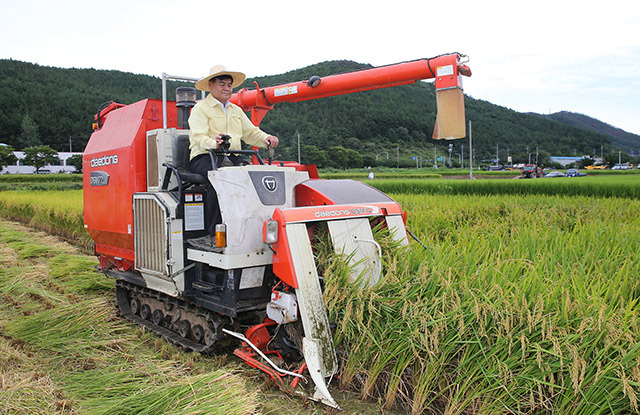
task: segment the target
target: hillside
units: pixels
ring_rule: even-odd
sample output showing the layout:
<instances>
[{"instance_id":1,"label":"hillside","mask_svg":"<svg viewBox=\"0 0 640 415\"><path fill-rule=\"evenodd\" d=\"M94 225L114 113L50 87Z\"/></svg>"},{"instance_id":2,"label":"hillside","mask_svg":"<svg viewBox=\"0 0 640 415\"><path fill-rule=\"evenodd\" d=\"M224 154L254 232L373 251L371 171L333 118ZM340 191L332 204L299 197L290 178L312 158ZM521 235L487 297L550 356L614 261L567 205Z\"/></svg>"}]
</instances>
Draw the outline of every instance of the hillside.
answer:
<instances>
[{"instance_id":1,"label":"hillside","mask_svg":"<svg viewBox=\"0 0 640 415\"><path fill-rule=\"evenodd\" d=\"M616 147L627 152L627 153L636 155L640 154L640 136L636 134L630 133L588 116L581 114L565 111L544 115L544 116L550 119L569 125L593 131L610 137L612 144Z\"/></svg>"},{"instance_id":2,"label":"hillside","mask_svg":"<svg viewBox=\"0 0 640 415\"><path fill-rule=\"evenodd\" d=\"M431 140L435 117L435 96L432 83L420 82L415 84L291 104L280 104L268 114L261 126L264 130L280 137L279 158L284 159L297 159L297 133L301 136L303 162L314 162L320 166L349 167L386 164L394 167L398 156L400 165L416 166L414 157L423 158L426 165L431 165L435 145L439 156L448 156L448 144L453 143L452 159L457 161L463 152L468 159L468 139L449 142ZM161 98L160 78L123 72L88 69L61 69L12 60L0 60L0 141L21 150L25 145L24 124L26 119L35 125L41 142L61 151L68 151L70 139L74 151L84 147L91 133L93 115L103 102L111 100L126 104L146 98ZM604 153L618 154L606 135L531 114L520 113L480 100L466 97L467 118L473 122L473 138L476 163L493 160L498 149L500 161L505 162L508 154L517 162L526 160L529 153L539 152L541 160L550 154L588 154L604 145ZM305 79L314 74L322 76L370 67L351 61L330 61L291 71L283 74L246 80L242 87L252 87L255 79L262 87ZM179 83L170 83L168 89L171 94Z\"/></svg>"}]
</instances>

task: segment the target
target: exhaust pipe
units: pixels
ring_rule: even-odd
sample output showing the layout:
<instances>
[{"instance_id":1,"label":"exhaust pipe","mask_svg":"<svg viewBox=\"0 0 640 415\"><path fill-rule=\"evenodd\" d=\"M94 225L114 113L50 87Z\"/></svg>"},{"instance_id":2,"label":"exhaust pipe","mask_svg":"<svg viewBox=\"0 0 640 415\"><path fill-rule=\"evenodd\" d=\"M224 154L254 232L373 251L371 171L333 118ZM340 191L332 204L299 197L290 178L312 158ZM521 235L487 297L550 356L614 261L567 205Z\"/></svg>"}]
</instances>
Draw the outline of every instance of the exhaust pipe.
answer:
<instances>
[{"instance_id":1,"label":"exhaust pipe","mask_svg":"<svg viewBox=\"0 0 640 415\"><path fill-rule=\"evenodd\" d=\"M176 106L178 109L178 127L184 129L189 129L188 121L190 114L191 108L195 106L196 100L196 89L192 87L180 87L176 89Z\"/></svg>"}]
</instances>

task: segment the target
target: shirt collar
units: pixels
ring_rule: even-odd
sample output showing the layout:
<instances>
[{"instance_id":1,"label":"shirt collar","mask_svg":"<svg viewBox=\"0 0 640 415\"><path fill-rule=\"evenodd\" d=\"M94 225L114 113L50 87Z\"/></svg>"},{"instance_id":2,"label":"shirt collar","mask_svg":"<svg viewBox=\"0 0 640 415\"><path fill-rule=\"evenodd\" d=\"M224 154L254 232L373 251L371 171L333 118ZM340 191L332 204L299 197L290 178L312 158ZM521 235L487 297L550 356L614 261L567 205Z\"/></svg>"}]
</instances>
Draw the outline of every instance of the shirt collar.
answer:
<instances>
[{"instance_id":1,"label":"shirt collar","mask_svg":"<svg viewBox=\"0 0 640 415\"><path fill-rule=\"evenodd\" d=\"M209 95L209 96L212 100L212 106L218 105L222 108L226 115L226 110L229 106L230 105L230 101L227 101L225 105L224 105L218 100L210 94Z\"/></svg>"}]
</instances>

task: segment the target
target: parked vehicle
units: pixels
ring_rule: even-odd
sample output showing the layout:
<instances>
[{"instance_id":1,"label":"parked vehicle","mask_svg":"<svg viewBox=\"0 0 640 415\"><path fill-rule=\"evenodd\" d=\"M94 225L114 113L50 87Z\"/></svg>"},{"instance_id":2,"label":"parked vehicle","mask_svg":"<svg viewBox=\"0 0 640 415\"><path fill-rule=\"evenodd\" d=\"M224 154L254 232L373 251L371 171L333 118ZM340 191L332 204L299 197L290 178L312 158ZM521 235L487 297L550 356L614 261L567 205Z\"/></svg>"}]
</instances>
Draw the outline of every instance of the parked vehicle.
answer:
<instances>
[{"instance_id":1,"label":"parked vehicle","mask_svg":"<svg viewBox=\"0 0 640 415\"><path fill-rule=\"evenodd\" d=\"M552 171L544 175L545 178L561 177L565 177L565 174L560 171Z\"/></svg>"},{"instance_id":2,"label":"parked vehicle","mask_svg":"<svg viewBox=\"0 0 640 415\"><path fill-rule=\"evenodd\" d=\"M629 163L618 163L612 167L612 170L626 170L633 169L633 165Z\"/></svg>"},{"instance_id":3,"label":"parked vehicle","mask_svg":"<svg viewBox=\"0 0 640 415\"><path fill-rule=\"evenodd\" d=\"M582 173L577 169L568 169L566 173L566 177L575 177L586 176L586 173Z\"/></svg>"},{"instance_id":4,"label":"parked vehicle","mask_svg":"<svg viewBox=\"0 0 640 415\"><path fill-rule=\"evenodd\" d=\"M588 170L603 170L608 168L608 164L594 164L584 167Z\"/></svg>"}]
</instances>

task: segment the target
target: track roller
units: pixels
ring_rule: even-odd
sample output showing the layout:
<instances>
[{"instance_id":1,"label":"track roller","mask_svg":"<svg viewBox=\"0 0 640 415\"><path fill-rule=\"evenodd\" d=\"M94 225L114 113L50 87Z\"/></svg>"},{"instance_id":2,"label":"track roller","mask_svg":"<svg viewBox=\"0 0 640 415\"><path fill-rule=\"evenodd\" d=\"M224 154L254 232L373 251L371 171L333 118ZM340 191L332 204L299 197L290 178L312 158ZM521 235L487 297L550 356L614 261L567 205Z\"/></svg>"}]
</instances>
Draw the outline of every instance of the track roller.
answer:
<instances>
[{"instance_id":1,"label":"track roller","mask_svg":"<svg viewBox=\"0 0 640 415\"><path fill-rule=\"evenodd\" d=\"M182 300L160 294L139 286L119 280L116 283L116 300L119 310L125 318L152 331L176 345L191 351L195 351L203 353L213 351L215 346L226 347L229 339L222 331L222 327L232 327L230 319L207 310L201 309Z\"/></svg>"}]
</instances>

